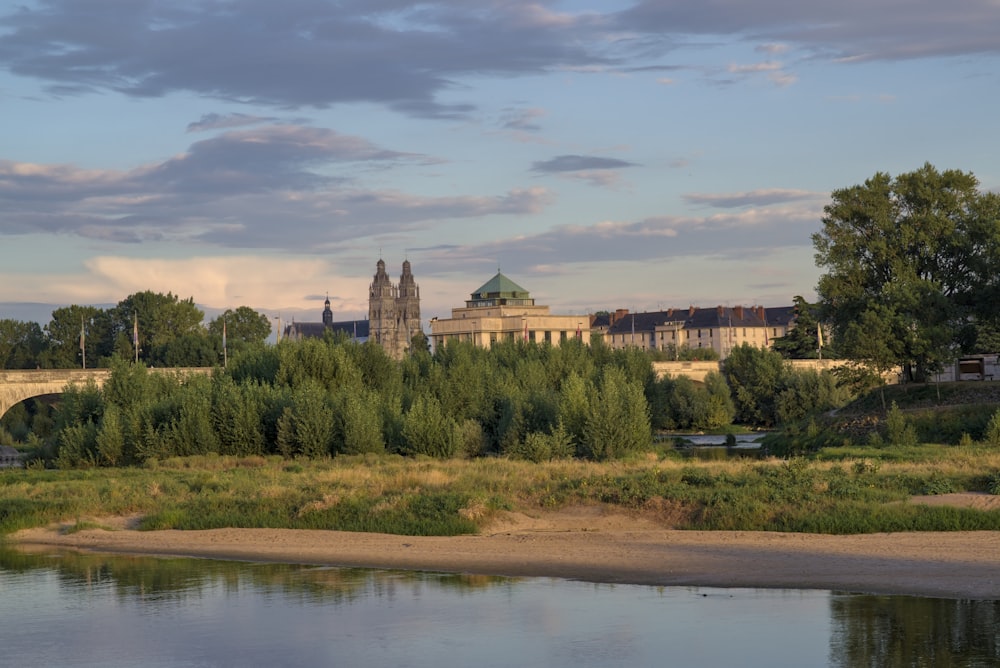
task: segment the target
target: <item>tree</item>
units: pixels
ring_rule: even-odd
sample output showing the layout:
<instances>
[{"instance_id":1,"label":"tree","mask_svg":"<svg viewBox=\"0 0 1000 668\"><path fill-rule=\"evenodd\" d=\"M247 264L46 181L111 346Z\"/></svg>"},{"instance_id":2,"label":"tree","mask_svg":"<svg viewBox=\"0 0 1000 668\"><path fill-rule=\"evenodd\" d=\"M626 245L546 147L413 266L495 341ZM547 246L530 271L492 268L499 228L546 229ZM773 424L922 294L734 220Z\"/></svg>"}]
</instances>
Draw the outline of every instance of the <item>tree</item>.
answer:
<instances>
[{"instance_id":1,"label":"tree","mask_svg":"<svg viewBox=\"0 0 1000 668\"><path fill-rule=\"evenodd\" d=\"M271 322L267 315L262 314L247 306L241 306L234 310L230 308L209 323L208 328L209 333L221 341L224 322L227 342L229 346L239 347L243 344L263 343L271 333Z\"/></svg>"},{"instance_id":2,"label":"tree","mask_svg":"<svg viewBox=\"0 0 1000 668\"><path fill-rule=\"evenodd\" d=\"M596 460L612 459L647 448L651 444L652 436L648 405L642 387L638 382L629 380L623 370L617 367L607 366L601 378L597 394L590 406L583 430L582 453L585 457Z\"/></svg>"},{"instance_id":3,"label":"tree","mask_svg":"<svg viewBox=\"0 0 1000 668\"><path fill-rule=\"evenodd\" d=\"M130 344L136 334L139 342L139 359L145 362L151 361L176 339L187 334L205 333L201 324L205 314L194 305L193 298L182 300L171 293L164 294L145 291L128 296L110 311L111 340L115 341L115 353L134 355L134 348L123 350L123 342L127 339Z\"/></svg>"},{"instance_id":4,"label":"tree","mask_svg":"<svg viewBox=\"0 0 1000 668\"><path fill-rule=\"evenodd\" d=\"M823 230L813 235L817 266L827 268L818 285L823 320L831 322L843 356L863 364L882 367L887 363L903 367L905 378L922 381L954 356L971 319L991 317L982 300L1000 294L1000 286L996 277L1000 252L1000 195L978 192L978 181L972 174L954 170L940 172L928 163L918 170L895 177L880 172L862 184L832 192L832 202L824 208ZM858 323L869 323L863 332L857 331Z\"/></svg>"},{"instance_id":5,"label":"tree","mask_svg":"<svg viewBox=\"0 0 1000 668\"><path fill-rule=\"evenodd\" d=\"M723 366L723 373L730 388L735 406L735 420L744 424L772 427L778 420L776 413L776 399L782 385L788 363L777 352L758 348L745 343L732 349Z\"/></svg>"},{"instance_id":6,"label":"tree","mask_svg":"<svg viewBox=\"0 0 1000 668\"><path fill-rule=\"evenodd\" d=\"M795 312L794 325L785 336L774 339L771 348L787 359L814 359L820 356L820 347L818 311L818 305L809 303L802 296L794 296L793 301ZM825 349L823 355L829 357Z\"/></svg>"},{"instance_id":7,"label":"tree","mask_svg":"<svg viewBox=\"0 0 1000 668\"><path fill-rule=\"evenodd\" d=\"M103 366L102 356L106 356L111 349L107 326L108 319L102 310L92 306L71 306L55 309L52 313L50 322L44 327L48 345L42 356L42 366L46 368L59 368L63 369L80 367L83 362L81 354L81 328L83 328L87 367Z\"/></svg>"},{"instance_id":8,"label":"tree","mask_svg":"<svg viewBox=\"0 0 1000 668\"><path fill-rule=\"evenodd\" d=\"M34 368L39 364L40 356L45 346L45 342L40 325L36 323L9 319L0 319L0 368L9 369L17 369Z\"/></svg>"}]
</instances>

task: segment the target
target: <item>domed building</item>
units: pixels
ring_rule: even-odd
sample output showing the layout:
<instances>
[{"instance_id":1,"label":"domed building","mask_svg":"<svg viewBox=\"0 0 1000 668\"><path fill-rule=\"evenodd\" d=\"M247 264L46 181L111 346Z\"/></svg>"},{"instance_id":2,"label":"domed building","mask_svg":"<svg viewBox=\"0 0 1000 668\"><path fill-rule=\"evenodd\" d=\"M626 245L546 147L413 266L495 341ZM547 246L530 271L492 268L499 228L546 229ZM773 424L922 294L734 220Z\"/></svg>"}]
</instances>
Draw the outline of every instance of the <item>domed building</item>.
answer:
<instances>
[{"instance_id":1,"label":"domed building","mask_svg":"<svg viewBox=\"0 0 1000 668\"><path fill-rule=\"evenodd\" d=\"M430 322L432 345L436 348L450 341L469 341L483 347L491 347L494 343L504 340L520 340L557 345L570 338L577 338L587 345L590 341L590 317L586 315L559 315L550 313L550 307L536 304L529 292L498 271L496 275L472 293L464 308L452 308L452 317L447 319L432 318Z\"/></svg>"}]
</instances>

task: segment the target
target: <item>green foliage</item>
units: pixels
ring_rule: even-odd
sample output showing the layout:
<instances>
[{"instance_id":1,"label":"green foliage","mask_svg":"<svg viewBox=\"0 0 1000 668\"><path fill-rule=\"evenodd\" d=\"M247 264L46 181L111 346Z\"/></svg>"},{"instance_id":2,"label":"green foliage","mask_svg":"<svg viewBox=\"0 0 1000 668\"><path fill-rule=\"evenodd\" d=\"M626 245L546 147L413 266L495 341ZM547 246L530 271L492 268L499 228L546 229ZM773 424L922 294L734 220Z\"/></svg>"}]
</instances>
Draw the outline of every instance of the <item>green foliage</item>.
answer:
<instances>
[{"instance_id":1,"label":"green foliage","mask_svg":"<svg viewBox=\"0 0 1000 668\"><path fill-rule=\"evenodd\" d=\"M276 443L278 452L285 457L322 457L331 455L334 436L334 413L331 400L324 388L315 380L307 379L291 391L290 404L284 407L277 423Z\"/></svg>"},{"instance_id":2,"label":"green foliage","mask_svg":"<svg viewBox=\"0 0 1000 668\"><path fill-rule=\"evenodd\" d=\"M579 455L601 461L616 458L648 448L652 439L648 406L641 387L634 381L629 381L623 371L616 367L606 367L598 388L597 396L590 406L585 421Z\"/></svg>"},{"instance_id":3,"label":"green foliage","mask_svg":"<svg viewBox=\"0 0 1000 668\"><path fill-rule=\"evenodd\" d=\"M800 296L795 296L793 300L795 315L794 325L785 336L774 339L771 343L771 349L787 359L815 359L820 357L819 310L818 305L811 304ZM828 346L823 349L823 356L829 358L831 352Z\"/></svg>"},{"instance_id":4,"label":"green foliage","mask_svg":"<svg viewBox=\"0 0 1000 668\"><path fill-rule=\"evenodd\" d=\"M167 354L175 340L186 335L200 335L205 333L201 323L205 315L195 305L192 297L183 300L171 293L164 294L145 291L130 295L121 301L108 314L110 320L108 334L114 345L114 350L127 358L132 358L135 352L132 342L134 333L138 332L139 350L139 359L144 362L155 362ZM176 361L183 359L179 353L170 356ZM185 344L180 344L186 349L191 345L194 339ZM184 360L184 366L199 366Z\"/></svg>"},{"instance_id":5,"label":"green foliage","mask_svg":"<svg viewBox=\"0 0 1000 668\"><path fill-rule=\"evenodd\" d=\"M359 393L350 392L341 394L338 403L338 425L342 441L335 448L335 452L349 454L380 453L386 451L382 428L382 414L379 395L367 389Z\"/></svg>"},{"instance_id":6,"label":"green foliage","mask_svg":"<svg viewBox=\"0 0 1000 668\"><path fill-rule=\"evenodd\" d=\"M993 414L984 432L982 441L984 445L995 448L1000 447L1000 410L996 410Z\"/></svg>"},{"instance_id":7,"label":"green foliage","mask_svg":"<svg viewBox=\"0 0 1000 668\"><path fill-rule=\"evenodd\" d=\"M402 453L410 455L425 455L433 457L453 457L458 450L455 436L456 427L454 420L444 414L439 401L432 397L418 397L408 412L404 415L402 428L403 444Z\"/></svg>"},{"instance_id":8,"label":"green foliage","mask_svg":"<svg viewBox=\"0 0 1000 668\"><path fill-rule=\"evenodd\" d=\"M812 237L818 266L827 268L818 285L824 319L830 319L841 352L879 375L895 367L904 367L906 380L922 381L953 357L970 321L996 321L996 310L985 305L996 303L995 268L1000 257L1000 233L995 222L1000 218L1000 194L978 192L978 181L972 174L953 170L940 172L928 163L919 169L893 178L880 172L862 184L832 192L832 203L824 207L823 230Z\"/></svg>"},{"instance_id":9,"label":"green foliage","mask_svg":"<svg viewBox=\"0 0 1000 668\"><path fill-rule=\"evenodd\" d=\"M41 328L38 323L21 321L9 319L0 319L0 369L24 369L35 368L40 365L46 344Z\"/></svg>"},{"instance_id":10,"label":"green foliage","mask_svg":"<svg viewBox=\"0 0 1000 668\"><path fill-rule=\"evenodd\" d=\"M224 324L227 342L231 350L238 350L249 344L262 344L270 334L272 329L270 319L267 315L260 313L248 306L240 306L234 310L228 309L210 322L207 329L210 335L221 342Z\"/></svg>"},{"instance_id":11,"label":"green foliage","mask_svg":"<svg viewBox=\"0 0 1000 668\"><path fill-rule=\"evenodd\" d=\"M918 442L916 430L907 418L905 414L900 410L895 402L893 402L887 415L885 421L885 436L886 440L889 445L904 447L916 446Z\"/></svg>"}]
</instances>

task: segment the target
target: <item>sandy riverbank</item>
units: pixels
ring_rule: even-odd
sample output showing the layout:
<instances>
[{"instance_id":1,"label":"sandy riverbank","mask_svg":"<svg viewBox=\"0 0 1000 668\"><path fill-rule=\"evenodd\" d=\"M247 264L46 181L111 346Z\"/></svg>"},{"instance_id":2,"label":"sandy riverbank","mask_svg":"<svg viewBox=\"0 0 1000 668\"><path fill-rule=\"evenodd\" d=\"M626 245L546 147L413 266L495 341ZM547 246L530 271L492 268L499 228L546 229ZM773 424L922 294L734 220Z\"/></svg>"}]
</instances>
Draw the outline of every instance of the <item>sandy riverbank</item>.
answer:
<instances>
[{"instance_id":1,"label":"sandy riverbank","mask_svg":"<svg viewBox=\"0 0 1000 668\"><path fill-rule=\"evenodd\" d=\"M100 551L231 559L522 576L558 577L598 582L698 586L806 588L957 598L1000 599L1000 532L901 533L840 536L762 532L711 532L666 530L652 519L625 515L595 506L542 513L536 516L510 513L479 536L423 537L320 531L253 529L141 532L130 529L130 518L102 519L101 523L110 529L91 529L66 535L59 527L19 531L12 539L27 549L41 545ZM1000 498L962 495L931 500L990 508L1000 505Z\"/></svg>"}]
</instances>

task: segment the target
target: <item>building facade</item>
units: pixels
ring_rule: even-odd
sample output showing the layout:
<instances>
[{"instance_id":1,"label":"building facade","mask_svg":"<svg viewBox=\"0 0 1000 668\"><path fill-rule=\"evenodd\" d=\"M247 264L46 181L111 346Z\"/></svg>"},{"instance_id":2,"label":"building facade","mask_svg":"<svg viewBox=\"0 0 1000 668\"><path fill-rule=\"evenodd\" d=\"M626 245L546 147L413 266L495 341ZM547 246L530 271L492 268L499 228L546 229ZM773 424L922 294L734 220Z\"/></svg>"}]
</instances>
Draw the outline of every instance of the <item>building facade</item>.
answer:
<instances>
[{"instance_id":1,"label":"building facade","mask_svg":"<svg viewBox=\"0 0 1000 668\"><path fill-rule=\"evenodd\" d=\"M639 313L630 313L625 309L618 310L610 316L604 340L609 347L616 349L638 347L646 350L677 351L683 348L712 348L721 360L727 358L730 350L745 343L760 348L769 348L775 339L786 335L794 325L794 307L728 307L720 306L706 309L692 306L687 309Z\"/></svg>"},{"instance_id":2,"label":"building facade","mask_svg":"<svg viewBox=\"0 0 1000 668\"><path fill-rule=\"evenodd\" d=\"M369 289L369 336L382 346L393 358L400 359L409 349L412 337L422 331L420 317L419 290L411 271L411 266L408 260L403 262L402 271L398 284L393 284L386 273L384 261L380 259L377 264L376 273Z\"/></svg>"},{"instance_id":3,"label":"building facade","mask_svg":"<svg viewBox=\"0 0 1000 668\"><path fill-rule=\"evenodd\" d=\"M576 338L588 345L590 341L589 316L551 314L549 306L537 305L526 290L498 271L496 275L471 294L464 307L452 309L451 318L444 319L432 318L430 322L432 346L435 350L451 341L467 341L482 347L490 347L496 342L519 340L557 345L571 338Z\"/></svg>"},{"instance_id":4,"label":"building facade","mask_svg":"<svg viewBox=\"0 0 1000 668\"><path fill-rule=\"evenodd\" d=\"M328 332L345 334L354 341L364 342L370 339L382 346L391 357L399 360L408 351L413 336L421 332L419 288L415 281L409 260L404 261L399 283L394 284L386 272L384 260L378 259L376 271L369 289L368 320L335 321L329 297L324 303L321 323L292 323L285 328L284 337L294 340L305 338L321 338Z\"/></svg>"}]
</instances>

